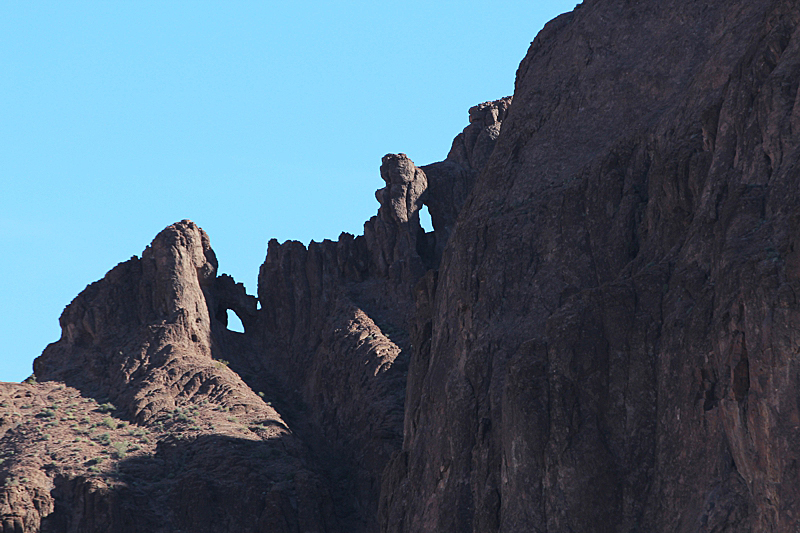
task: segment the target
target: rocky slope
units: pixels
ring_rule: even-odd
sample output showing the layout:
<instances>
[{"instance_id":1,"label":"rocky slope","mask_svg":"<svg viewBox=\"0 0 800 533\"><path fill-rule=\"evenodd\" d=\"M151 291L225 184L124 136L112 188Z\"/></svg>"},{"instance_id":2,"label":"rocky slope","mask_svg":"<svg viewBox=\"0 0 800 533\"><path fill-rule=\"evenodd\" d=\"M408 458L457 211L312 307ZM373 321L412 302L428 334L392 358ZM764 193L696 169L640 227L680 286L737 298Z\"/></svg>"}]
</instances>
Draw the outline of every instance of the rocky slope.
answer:
<instances>
[{"instance_id":1,"label":"rocky slope","mask_svg":"<svg viewBox=\"0 0 800 533\"><path fill-rule=\"evenodd\" d=\"M474 107L445 161L418 168L404 153L382 158L378 214L365 224L364 235L308 245L272 241L260 271L257 300L228 276L220 275L206 234L187 220L164 229L140 257L121 264L80 294L61 315L62 336L33 365L38 384L0 384L0 533L45 531L540 532L786 532L799 530L800 403L798 399L800 336L800 191L797 187L800 120L800 8L792 1L589 0L545 26L519 67L514 96ZM227 311L234 310L246 328L242 334L227 330ZM435 231L422 231L418 214L427 205Z\"/></svg>"},{"instance_id":2,"label":"rocky slope","mask_svg":"<svg viewBox=\"0 0 800 533\"><path fill-rule=\"evenodd\" d=\"M337 523L328 489L305 445L292 432L276 411L227 367L226 354L249 345L225 328L217 317L230 305L246 317L256 306L230 278L216 275L217 262L205 233L188 220L164 229L143 254L115 267L104 279L89 286L67 307L61 318L62 338L45 349L34 365L36 377L48 384L4 386L0 390L13 397L35 396L50 415L16 417L17 410L32 406L5 405L12 411L9 428L2 437L3 450L12 454L3 465L6 483L3 495L3 531L315 531L337 530ZM124 434L108 432L127 424L131 437L147 435L147 445L137 444L137 455L129 457L130 446ZM91 398L102 398L109 414L98 421ZM69 388L55 397L51 382L65 383ZM48 442L40 444L42 422L47 422Z\"/></svg>"}]
</instances>

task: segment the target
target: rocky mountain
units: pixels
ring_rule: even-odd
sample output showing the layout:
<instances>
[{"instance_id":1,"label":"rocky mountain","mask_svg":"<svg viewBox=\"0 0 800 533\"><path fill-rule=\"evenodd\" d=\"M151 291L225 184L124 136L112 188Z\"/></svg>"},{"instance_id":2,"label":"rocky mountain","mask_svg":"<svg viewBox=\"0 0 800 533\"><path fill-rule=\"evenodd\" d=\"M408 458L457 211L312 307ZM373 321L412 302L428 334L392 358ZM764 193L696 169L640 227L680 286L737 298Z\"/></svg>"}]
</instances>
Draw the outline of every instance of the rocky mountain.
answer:
<instances>
[{"instance_id":1,"label":"rocky mountain","mask_svg":"<svg viewBox=\"0 0 800 533\"><path fill-rule=\"evenodd\" d=\"M0 384L0 532L189 531L381 532L792 532L800 529L800 395L800 187L800 102L800 6L793 1L587 0L540 31L518 69L514 96L474 107L445 161L418 168L404 153L382 158L378 214L365 223L364 234L320 243L270 242L255 298L218 269L208 236L190 220L167 227L140 256L120 264L81 293L61 315L62 336L34 362L36 383ZM228 310L242 318L244 334L227 329ZM435 231L422 230L418 213L428 208Z\"/></svg>"}]
</instances>

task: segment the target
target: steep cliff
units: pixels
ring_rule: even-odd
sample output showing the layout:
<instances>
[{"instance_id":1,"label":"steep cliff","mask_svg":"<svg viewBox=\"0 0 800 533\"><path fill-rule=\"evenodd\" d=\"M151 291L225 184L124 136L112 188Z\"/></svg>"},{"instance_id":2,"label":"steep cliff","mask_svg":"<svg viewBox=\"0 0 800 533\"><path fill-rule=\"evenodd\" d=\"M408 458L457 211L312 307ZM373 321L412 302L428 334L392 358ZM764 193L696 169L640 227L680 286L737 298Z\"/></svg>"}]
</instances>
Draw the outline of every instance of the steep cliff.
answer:
<instances>
[{"instance_id":1,"label":"steep cliff","mask_svg":"<svg viewBox=\"0 0 800 533\"><path fill-rule=\"evenodd\" d=\"M478 105L470 111L470 124L456 139L445 162L418 168L405 154L385 155L379 172L386 185L375 193L380 206L378 214L365 223L364 236L342 235L337 242L311 243L307 248L300 243L271 241L259 278L259 321L261 350L254 357L232 356L232 366L244 368L254 381L270 372L281 377L283 388L295 391L307 410L300 418L310 425L306 432L310 445L327 466L347 531L378 531L377 512L383 470L392 455L401 449L403 434L403 411L410 344L409 329L415 314L414 287L427 270L436 266L451 226L494 145L510 98ZM419 211L425 204L430 210L435 231L427 233L420 226Z\"/></svg>"},{"instance_id":2,"label":"steep cliff","mask_svg":"<svg viewBox=\"0 0 800 533\"><path fill-rule=\"evenodd\" d=\"M445 161L418 167L403 153L382 158L378 214L365 223L364 235L308 244L270 241L255 299L229 276L221 275L207 235L189 220L167 227L139 257L121 264L80 294L61 315L62 339L48 347L34 365L39 384L0 384L0 532L70 531L561 532L786 532L800 530L800 401L800 302L800 163L800 7L789 0L734 1L716 5L699 1L591 0L549 23L532 44L517 73L514 96L475 106ZM425 233L418 220L423 205L429 209L435 231ZM227 330L228 310L242 318L244 334Z\"/></svg>"},{"instance_id":3,"label":"steep cliff","mask_svg":"<svg viewBox=\"0 0 800 533\"><path fill-rule=\"evenodd\" d=\"M381 514L383 531L794 531L798 529L798 309L798 137L800 61L799 9L795 2L669 2L592 1L548 24L535 40L518 71L514 99L493 153L463 208L444 254L439 274L420 288L420 315L408 380L404 445L385 476Z\"/></svg>"}]
</instances>

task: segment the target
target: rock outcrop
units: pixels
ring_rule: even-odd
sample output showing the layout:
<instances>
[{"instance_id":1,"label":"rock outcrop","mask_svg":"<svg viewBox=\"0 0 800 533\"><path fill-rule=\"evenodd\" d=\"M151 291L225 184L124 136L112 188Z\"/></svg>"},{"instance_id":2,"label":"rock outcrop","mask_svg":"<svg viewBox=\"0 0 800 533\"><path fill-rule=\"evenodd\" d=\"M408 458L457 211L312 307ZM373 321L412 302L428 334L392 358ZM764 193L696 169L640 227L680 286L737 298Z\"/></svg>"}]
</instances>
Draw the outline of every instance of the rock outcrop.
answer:
<instances>
[{"instance_id":1,"label":"rock outcrop","mask_svg":"<svg viewBox=\"0 0 800 533\"><path fill-rule=\"evenodd\" d=\"M0 471L6 483L0 502L1 531L288 531L351 532L380 530L377 515L383 469L402 446L407 367L411 350L409 326L415 314L414 285L438 261L437 236L422 230L418 214L426 199L453 208L452 200L429 193L426 173L403 154L385 156L380 171L386 185L376 193L379 213L365 224L364 236L342 235L338 242L271 244L259 277L258 300L227 275L217 275L217 261L206 233L188 220L162 230L142 255L120 264L74 299L61 316L62 338L46 348L33 366L40 383L0 386L11 401L0 404L4 456ZM468 172L478 172L467 160L495 140L499 121L470 125L454 144ZM465 197L471 183L457 184L455 178L439 172L441 196L451 187ZM231 309L243 321L244 334L226 329Z\"/></svg>"},{"instance_id":2,"label":"rock outcrop","mask_svg":"<svg viewBox=\"0 0 800 533\"><path fill-rule=\"evenodd\" d=\"M383 531L726 531L797 531L798 323L796 251L798 245L797 128L800 69L799 11L794 2L592 2L551 22L536 38L518 72L514 98L492 156L465 203L446 249L438 275L421 288L419 328L409 372L404 447L385 475L381 514Z\"/></svg>"},{"instance_id":3,"label":"rock outcrop","mask_svg":"<svg viewBox=\"0 0 800 533\"><path fill-rule=\"evenodd\" d=\"M490 102L485 102L469 109L469 125L454 139L450 152L444 161L421 167L428 178L428 189L424 204L428 206L436 237L435 242L435 258L434 265L438 265L445 246L454 227L462 206L471 192L476 180L487 164L500 132L501 126L507 115L513 97L508 97Z\"/></svg>"},{"instance_id":4,"label":"rock outcrop","mask_svg":"<svg viewBox=\"0 0 800 533\"><path fill-rule=\"evenodd\" d=\"M729 2L589 0L544 27L518 69L514 96L475 106L445 161L418 167L404 154L389 154L382 160L378 214L365 223L364 235L308 244L271 241L259 275L258 298L218 270L208 236L188 220L166 228L141 255L119 265L76 297L61 316L62 336L34 362L37 383L0 385L0 533L126 531L503 532L532 531L779 533L799 530L800 354L800 138L800 8L791 0ZM226 329L229 309L242 318L244 334ZM435 231L423 231L418 215L427 206Z\"/></svg>"},{"instance_id":5,"label":"rock outcrop","mask_svg":"<svg viewBox=\"0 0 800 533\"><path fill-rule=\"evenodd\" d=\"M86 444L101 448L85 462L42 471L36 457L26 461L19 457L31 443L18 437L34 420L22 420L4 438L4 448L16 451L10 466L20 471L14 479L25 479L24 486L6 487L7 517L19 516L18 508L29 509L20 531L45 531L298 531L337 531L337 526L329 491L304 443L295 436L277 412L226 366L231 353L254 347L244 335L228 331L218 317L226 317L226 308L237 310L248 328L257 306L230 277L217 276L217 262L206 234L191 221L182 221L163 230L143 254L117 266L101 280L89 286L66 309L61 318L62 338L49 346L33 364L39 381L61 381L73 390L110 403L114 416L91 422L92 408L77 400L77 392L69 395L70 415L61 419L56 398L48 398L50 417L62 421L49 430L47 451L66 440L74 444L76 454L86 454ZM149 453L128 459L124 434L97 437L94 431L114 429L128 422L132 437L148 431ZM96 472L88 470L106 456L101 453L113 445L113 467ZM19 530L14 518L6 532ZM28 431L38 434L36 424Z\"/></svg>"}]
</instances>

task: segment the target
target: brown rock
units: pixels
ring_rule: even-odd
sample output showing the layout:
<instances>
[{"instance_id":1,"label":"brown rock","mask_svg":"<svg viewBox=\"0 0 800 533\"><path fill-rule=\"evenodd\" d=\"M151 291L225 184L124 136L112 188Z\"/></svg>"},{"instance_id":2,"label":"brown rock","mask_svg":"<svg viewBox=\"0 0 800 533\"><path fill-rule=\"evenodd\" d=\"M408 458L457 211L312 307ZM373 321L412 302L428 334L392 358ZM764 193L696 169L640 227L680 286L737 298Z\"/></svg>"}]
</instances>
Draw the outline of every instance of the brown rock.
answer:
<instances>
[{"instance_id":1,"label":"brown rock","mask_svg":"<svg viewBox=\"0 0 800 533\"><path fill-rule=\"evenodd\" d=\"M52 428L46 453L58 454L64 441L76 442L78 455L84 446L127 448L112 458L114 467L97 470L96 458L64 468L67 459L62 459L51 469L34 461L11 465L28 473L25 490L5 491L12 502L3 512L4 520L16 520L23 508L24 531L40 531L30 514L38 514L42 531L262 531L338 531L327 486L315 471L314 461L277 412L226 365L232 351L253 350L255 345L244 335L228 331L219 320L229 307L238 311L248 329L254 327L255 301L228 277L217 277L217 264L206 233L188 220L164 229L141 256L116 266L104 279L89 286L67 308L61 317L62 337L35 360L36 376L41 380L60 380L89 396L111 400L117 409L99 423L107 429L129 420L132 437L148 431L150 445L134 457L125 457L130 439L105 432L105 438L95 442L84 402L71 407L74 427ZM6 433L4 449L21 450L31 445L31 431L38 431L30 419ZM36 505L36 497L44 498L45 505Z\"/></svg>"},{"instance_id":2,"label":"brown rock","mask_svg":"<svg viewBox=\"0 0 800 533\"><path fill-rule=\"evenodd\" d=\"M797 531L800 500L798 493L800 342L800 191L797 187L800 59L800 10L789 0L709 2L591 1L552 21L537 37L519 68L514 97L477 105L445 161L419 168L404 154L384 156L378 214L365 224L365 235L313 244L272 241L259 274L258 302L218 269L205 233L188 220L166 228L142 255L118 266L76 298L61 316L62 336L34 364L40 384L0 385L0 531L417 531L777 532ZM421 206L429 206L435 231L427 234L418 224ZM243 319L245 334L226 330L228 309ZM109 450L100 463L94 449Z\"/></svg>"},{"instance_id":3,"label":"brown rock","mask_svg":"<svg viewBox=\"0 0 800 533\"><path fill-rule=\"evenodd\" d=\"M796 394L797 312L792 258L798 226L796 174L797 142L790 125L797 114L798 9L792 2L596 2L551 21L533 43L518 72L514 98L492 156L464 205L444 254L437 284L427 291L430 334L416 339L408 380L404 448L385 473L381 512L383 531L795 531L798 527L796 468L798 435Z\"/></svg>"}]
</instances>

